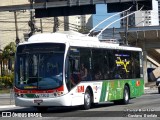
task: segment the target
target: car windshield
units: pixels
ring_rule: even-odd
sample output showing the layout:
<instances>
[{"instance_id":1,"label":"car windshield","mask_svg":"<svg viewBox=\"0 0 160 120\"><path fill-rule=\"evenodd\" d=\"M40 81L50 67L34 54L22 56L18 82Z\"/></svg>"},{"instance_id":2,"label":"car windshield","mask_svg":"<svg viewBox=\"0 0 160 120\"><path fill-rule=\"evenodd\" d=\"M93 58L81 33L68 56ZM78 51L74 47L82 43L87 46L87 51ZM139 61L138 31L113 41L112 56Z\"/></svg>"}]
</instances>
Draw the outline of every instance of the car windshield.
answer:
<instances>
[{"instance_id":1,"label":"car windshield","mask_svg":"<svg viewBox=\"0 0 160 120\"><path fill-rule=\"evenodd\" d=\"M20 88L21 89L53 89L59 87L63 84L63 78L62 74L63 70L64 52L65 46L64 44L54 44L50 43L52 44L39 44L23 45L18 47L17 49L16 62L15 81L16 87Z\"/></svg>"}]
</instances>

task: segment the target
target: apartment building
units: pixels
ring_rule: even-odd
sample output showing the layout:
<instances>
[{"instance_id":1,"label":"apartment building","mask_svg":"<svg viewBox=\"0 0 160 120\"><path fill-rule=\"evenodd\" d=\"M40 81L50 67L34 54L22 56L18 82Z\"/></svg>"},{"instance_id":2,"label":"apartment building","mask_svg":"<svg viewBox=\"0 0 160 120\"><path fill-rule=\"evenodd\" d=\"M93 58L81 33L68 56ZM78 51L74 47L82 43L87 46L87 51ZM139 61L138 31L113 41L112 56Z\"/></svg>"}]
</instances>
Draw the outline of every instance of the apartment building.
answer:
<instances>
[{"instance_id":1,"label":"apartment building","mask_svg":"<svg viewBox=\"0 0 160 120\"><path fill-rule=\"evenodd\" d=\"M90 30L88 29L92 29L93 25L93 20L92 15L77 15L73 16L68 16L64 18L65 17L58 17L58 22L59 26L58 29L59 31L68 30L79 31L81 29L85 29L83 28Z\"/></svg>"},{"instance_id":2,"label":"apartment building","mask_svg":"<svg viewBox=\"0 0 160 120\"><path fill-rule=\"evenodd\" d=\"M158 0L158 8L159 20L159 25L160 23L160 0Z\"/></svg>"},{"instance_id":3,"label":"apartment building","mask_svg":"<svg viewBox=\"0 0 160 120\"><path fill-rule=\"evenodd\" d=\"M139 11L137 12L133 15L129 16L128 23L129 27L133 27L148 26L155 26L159 25L159 17L158 10L160 10L158 7L158 1L156 0L152 0L152 6L153 10L143 11ZM126 25L126 20L124 19L125 20L121 20L121 27L125 27ZM121 14L121 17L125 15L123 14Z\"/></svg>"}]
</instances>

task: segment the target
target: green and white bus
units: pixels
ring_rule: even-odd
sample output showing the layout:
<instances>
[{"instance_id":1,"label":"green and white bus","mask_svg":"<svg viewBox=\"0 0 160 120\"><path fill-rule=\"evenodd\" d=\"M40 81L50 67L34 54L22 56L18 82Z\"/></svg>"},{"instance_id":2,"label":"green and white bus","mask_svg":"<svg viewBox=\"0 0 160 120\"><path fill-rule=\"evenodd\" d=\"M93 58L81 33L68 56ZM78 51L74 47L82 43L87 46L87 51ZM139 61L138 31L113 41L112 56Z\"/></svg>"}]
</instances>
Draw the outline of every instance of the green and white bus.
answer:
<instances>
[{"instance_id":1,"label":"green and white bus","mask_svg":"<svg viewBox=\"0 0 160 120\"><path fill-rule=\"evenodd\" d=\"M140 48L124 46L120 46L119 44L114 44L102 42L96 37L92 37L86 36L82 34L73 32L66 32L60 33L48 33L38 34L31 37L27 42L21 43L18 45L16 53L15 72L15 84L14 88L15 94L15 104L18 106L31 106L36 107L40 110L44 110L52 106L72 106L83 105L84 109L89 109L93 104L105 102L110 101L115 103L126 104L128 103L130 99L141 96L144 92L144 83L142 69L142 51Z\"/></svg>"}]
</instances>

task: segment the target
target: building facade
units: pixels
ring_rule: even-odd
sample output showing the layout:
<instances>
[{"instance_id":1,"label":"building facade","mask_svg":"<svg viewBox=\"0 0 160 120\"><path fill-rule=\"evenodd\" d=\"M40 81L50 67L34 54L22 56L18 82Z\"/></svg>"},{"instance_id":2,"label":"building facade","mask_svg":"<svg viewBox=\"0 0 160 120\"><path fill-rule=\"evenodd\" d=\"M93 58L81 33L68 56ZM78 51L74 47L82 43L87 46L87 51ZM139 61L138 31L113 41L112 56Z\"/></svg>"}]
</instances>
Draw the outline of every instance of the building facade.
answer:
<instances>
[{"instance_id":1,"label":"building facade","mask_svg":"<svg viewBox=\"0 0 160 120\"><path fill-rule=\"evenodd\" d=\"M158 6L159 6L160 2L159 5L157 0L152 0L152 6L153 10L143 11L138 11L134 14L128 17L128 25L129 27L133 27L148 26L155 26L159 25L159 15L158 11L160 10ZM125 27L126 25L126 19L122 20L121 21L121 27ZM125 15L126 14L121 14L121 17Z\"/></svg>"},{"instance_id":2,"label":"building facade","mask_svg":"<svg viewBox=\"0 0 160 120\"><path fill-rule=\"evenodd\" d=\"M58 17L60 25L59 28L60 31L63 31L65 28L66 26L66 30L68 27L68 30L79 31L81 29L85 29L89 30L92 29L93 25L93 20L92 15L77 15L73 16L68 16L65 20L64 17Z\"/></svg>"},{"instance_id":3,"label":"building facade","mask_svg":"<svg viewBox=\"0 0 160 120\"><path fill-rule=\"evenodd\" d=\"M158 0L158 8L159 20L159 25L160 23L160 0Z\"/></svg>"},{"instance_id":4,"label":"building facade","mask_svg":"<svg viewBox=\"0 0 160 120\"><path fill-rule=\"evenodd\" d=\"M20 39L20 43L21 42L25 41L24 36L28 35L30 33L31 29L29 25L30 25L30 20L31 16L30 13L32 11L26 10L22 10L24 11L16 11L16 14L13 12L15 11L10 11L0 12L0 49L2 49L8 44L11 42L15 42L16 40L16 33L15 16L16 15L17 19L17 28L18 38ZM63 17L58 17L58 28L55 30L63 31L66 27L67 29L68 30L72 30L77 31L83 27L87 28L88 29L92 28L93 25L92 20L92 16L90 15L78 15L76 16L69 16L67 19ZM53 32L55 23L54 22L54 17L42 18L43 19L31 17L35 20L34 21L35 33L36 34L43 32ZM14 5L29 4L29 0L1 0L0 6L9 6ZM33 17L34 15L34 10L33 12Z\"/></svg>"}]
</instances>

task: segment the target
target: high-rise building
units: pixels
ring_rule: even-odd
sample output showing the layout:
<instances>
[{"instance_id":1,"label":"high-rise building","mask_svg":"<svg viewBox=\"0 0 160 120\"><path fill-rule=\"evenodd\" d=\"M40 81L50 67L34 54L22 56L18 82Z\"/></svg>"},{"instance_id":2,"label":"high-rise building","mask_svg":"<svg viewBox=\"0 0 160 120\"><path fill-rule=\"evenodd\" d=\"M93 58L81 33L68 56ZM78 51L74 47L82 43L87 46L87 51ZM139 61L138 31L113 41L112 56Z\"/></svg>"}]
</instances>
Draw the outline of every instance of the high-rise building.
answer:
<instances>
[{"instance_id":1,"label":"high-rise building","mask_svg":"<svg viewBox=\"0 0 160 120\"><path fill-rule=\"evenodd\" d=\"M160 0L158 0L158 8L159 20L159 25L160 23Z\"/></svg>"},{"instance_id":2,"label":"high-rise building","mask_svg":"<svg viewBox=\"0 0 160 120\"><path fill-rule=\"evenodd\" d=\"M158 11L159 9L160 10L159 8L158 10L158 2L157 0L152 0L152 6L153 10L143 11L138 11L134 14L128 17L128 26L131 27L146 26L155 26L159 25L159 16ZM121 27L125 27L126 25L126 19L122 19L124 20L121 20ZM121 17L125 15L126 14L121 14ZM160 6L160 3L159 4Z\"/></svg>"}]
</instances>

